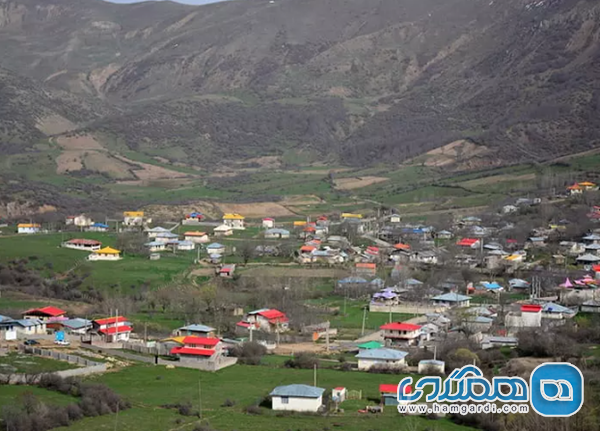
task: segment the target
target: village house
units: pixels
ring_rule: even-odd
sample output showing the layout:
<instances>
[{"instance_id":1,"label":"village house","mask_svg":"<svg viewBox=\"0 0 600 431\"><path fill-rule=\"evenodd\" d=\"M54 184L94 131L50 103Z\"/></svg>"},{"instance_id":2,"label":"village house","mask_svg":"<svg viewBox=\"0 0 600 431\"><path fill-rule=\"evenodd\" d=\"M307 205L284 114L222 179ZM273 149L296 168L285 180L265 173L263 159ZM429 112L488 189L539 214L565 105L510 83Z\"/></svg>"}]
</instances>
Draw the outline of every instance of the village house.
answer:
<instances>
[{"instance_id":1,"label":"village house","mask_svg":"<svg viewBox=\"0 0 600 431\"><path fill-rule=\"evenodd\" d=\"M440 360L429 359L419 361L417 370L418 374L432 375L433 374L445 374L445 362Z\"/></svg>"},{"instance_id":2,"label":"village house","mask_svg":"<svg viewBox=\"0 0 600 431\"><path fill-rule=\"evenodd\" d=\"M276 387L270 394L272 401L272 410L280 410L300 412L318 412L323 404L322 396L326 389L300 384L291 384L293 385L281 386Z\"/></svg>"},{"instance_id":3,"label":"village house","mask_svg":"<svg viewBox=\"0 0 600 431\"><path fill-rule=\"evenodd\" d=\"M523 304L520 308L520 313L516 312L508 312L505 318L505 327L517 330L521 328L540 327L541 325L542 312L543 306L536 304Z\"/></svg>"},{"instance_id":4,"label":"village house","mask_svg":"<svg viewBox=\"0 0 600 431\"><path fill-rule=\"evenodd\" d=\"M158 241L152 241L145 244L149 251L153 253L164 251L166 250L166 243Z\"/></svg>"},{"instance_id":5,"label":"village house","mask_svg":"<svg viewBox=\"0 0 600 431\"><path fill-rule=\"evenodd\" d=\"M123 225L129 227L142 227L146 223L150 223L150 220L145 220L143 211L127 211L123 213Z\"/></svg>"},{"instance_id":6,"label":"village house","mask_svg":"<svg viewBox=\"0 0 600 431\"><path fill-rule=\"evenodd\" d=\"M216 236L229 236L233 235L233 229L230 225L222 224L213 229L213 235Z\"/></svg>"},{"instance_id":7,"label":"village house","mask_svg":"<svg viewBox=\"0 0 600 431\"><path fill-rule=\"evenodd\" d=\"M106 224L97 222L85 229L85 230L89 232L107 232L109 228L110 227Z\"/></svg>"},{"instance_id":8,"label":"village house","mask_svg":"<svg viewBox=\"0 0 600 431\"><path fill-rule=\"evenodd\" d=\"M200 324L192 324L190 325L184 326L177 329L173 332L173 335L178 336L185 336L208 337L215 337L215 328L208 326Z\"/></svg>"},{"instance_id":9,"label":"village house","mask_svg":"<svg viewBox=\"0 0 600 431\"><path fill-rule=\"evenodd\" d=\"M517 347L518 343L518 339L516 337L500 336L485 336L481 342L481 348L485 350L492 348L501 347Z\"/></svg>"},{"instance_id":10,"label":"village house","mask_svg":"<svg viewBox=\"0 0 600 431\"><path fill-rule=\"evenodd\" d=\"M542 313L542 319L564 320L573 318L577 314L576 310L552 302L548 302L543 304Z\"/></svg>"},{"instance_id":11,"label":"village house","mask_svg":"<svg viewBox=\"0 0 600 431\"><path fill-rule=\"evenodd\" d=\"M392 214L388 216L388 222L394 224L401 223L401 216L398 214Z\"/></svg>"},{"instance_id":12,"label":"village house","mask_svg":"<svg viewBox=\"0 0 600 431\"><path fill-rule=\"evenodd\" d=\"M365 349L360 351L355 357L358 361L358 370L366 371L373 367L398 368L402 368L406 366L405 358L408 354L407 352L386 348L376 348L374 349Z\"/></svg>"},{"instance_id":13,"label":"village house","mask_svg":"<svg viewBox=\"0 0 600 431\"><path fill-rule=\"evenodd\" d=\"M244 223L245 217L239 214L235 213L228 213L223 215L223 224L230 227L235 230L245 230L245 225Z\"/></svg>"},{"instance_id":14,"label":"village house","mask_svg":"<svg viewBox=\"0 0 600 431\"><path fill-rule=\"evenodd\" d=\"M184 233L184 240L192 242L196 244L206 243L209 242L209 238L207 234L205 232L195 231L189 231Z\"/></svg>"},{"instance_id":15,"label":"village house","mask_svg":"<svg viewBox=\"0 0 600 431\"><path fill-rule=\"evenodd\" d=\"M225 246L219 243L212 243L206 247L206 250L209 255L223 255L225 252Z\"/></svg>"},{"instance_id":16,"label":"village house","mask_svg":"<svg viewBox=\"0 0 600 431\"><path fill-rule=\"evenodd\" d=\"M47 334L46 322L38 319L20 319L18 320L14 320L14 327L17 333L17 338L26 338L33 335L43 335Z\"/></svg>"},{"instance_id":17,"label":"village house","mask_svg":"<svg viewBox=\"0 0 600 431\"><path fill-rule=\"evenodd\" d=\"M191 251L195 249L197 245L193 242L185 240L178 240L171 244L171 247L174 247L176 250L181 251Z\"/></svg>"},{"instance_id":18,"label":"village house","mask_svg":"<svg viewBox=\"0 0 600 431\"><path fill-rule=\"evenodd\" d=\"M447 240L451 239L453 235L452 232L451 232L447 230L444 230L437 232L436 237L440 240Z\"/></svg>"},{"instance_id":19,"label":"village house","mask_svg":"<svg viewBox=\"0 0 600 431\"><path fill-rule=\"evenodd\" d=\"M222 344L219 338L191 336L186 336L182 341L183 346L173 347L169 354L179 357L181 362L208 361L216 361L222 352Z\"/></svg>"},{"instance_id":20,"label":"village house","mask_svg":"<svg viewBox=\"0 0 600 431\"><path fill-rule=\"evenodd\" d=\"M242 321L237 323L237 326L242 328L251 329L249 328L271 333L284 332L289 329L289 320L283 312L273 309L261 309L249 312L248 312Z\"/></svg>"},{"instance_id":21,"label":"village house","mask_svg":"<svg viewBox=\"0 0 600 431\"><path fill-rule=\"evenodd\" d=\"M171 242L177 241L179 237L178 235L169 231L165 231L167 232L160 232L155 234L154 239L155 241L160 242L167 243L167 244Z\"/></svg>"},{"instance_id":22,"label":"village house","mask_svg":"<svg viewBox=\"0 0 600 431\"><path fill-rule=\"evenodd\" d=\"M32 309L26 311L22 313L23 319L37 319L41 321L46 322L54 318L64 318L67 312L54 306L47 306L47 307Z\"/></svg>"},{"instance_id":23,"label":"village house","mask_svg":"<svg viewBox=\"0 0 600 431\"><path fill-rule=\"evenodd\" d=\"M72 319L68 319L60 322L60 325L63 331L70 334L85 335L92 327L92 321L86 319L80 318L74 318Z\"/></svg>"},{"instance_id":24,"label":"village house","mask_svg":"<svg viewBox=\"0 0 600 431\"><path fill-rule=\"evenodd\" d=\"M151 239L155 238L160 234L164 233L168 233L172 232L168 229L159 226L157 227L144 229L146 230L144 231L150 240Z\"/></svg>"},{"instance_id":25,"label":"village house","mask_svg":"<svg viewBox=\"0 0 600 431\"><path fill-rule=\"evenodd\" d=\"M264 237L267 239L287 239L290 237L290 233L288 230L279 228L268 228L264 233Z\"/></svg>"},{"instance_id":26,"label":"village house","mask_svg":"<svg viewBox=\"0 0 600 431\"><path fill-rule=\"evenodd\" d=\"M94 222L91 218L83 214L79 214L81 215L73 216L67 216L65 220L65 224L68 226L70 225L78 227L83 228L91 226Z\"/></svg>"},{"instance_id":27,"label":"village house","mask_svg":"<svg viewBox=\"0 0 600 431\"><path fill-rule=\"evenodd\" d=\"M270 217L268 217L262 219L262 227L267 229L274 228L275 224L275 219Z\"/></svg>"},{"instance_id":28,"label":"village house","mask_svg":"<svg viewBox=\"0 0 600 431\"><path fill-rule=\"evenodd\" d=\"M546 246L546 243L547 237L541 236L535 236L537 237L532 237L528 238L525 244L525 249L538 248L542 248Z\"/></svg>"},{"instance_id":29,"label":"village house","mask_svg":"<svg viewBox=\"0 0 600 431\"><path fill-rule=\"evenodd\" d=\"M355 266L355 273L358 275L363 275L372 276L376 275L377 271L377 265L374 263L356 263Z\"/></svg>"},{"instance_id":30,"label":"village house","mask_svg":"<svg viewBox=\"0 0 600 431\"><path fill-rule=\"evenodd\" d=\"M583 302L580 306L580 312L585 313L593 313L597 314L600 313L600 301L593 299Z\"/></svg>"},{"instance_id":31,"label":"village house","mask_svg":"<svg viewBox=\"0 0 600 431\"><path fill-rule=\"evenodd\" d=\"M233 277L234 273L235 273L236 265L234 264L224 264L219 268L216 270L217 274L221 277L229 278Z\"/></svg>"},{"instance_id":32,"label":"village house","mask_svg":"<svg viewBox=\"0 0 600 431\"><path fill-rule=\"evenodd\" d=\"M197 211L195 211L188 214L186 214L184 219L182 222L184 225L197 224L203 220L204 220L205 216L201 213Z\"/></svg>"},{"instance_id":33,"label":"village house","mask_svg":"<svg viewBox=\"0 0 600 431\"><path fill-rule=\"evenodd\" d=\"M438 257L435 252L428 250L424 250L426 251L415 252L411 254L409 258L409 262L417 264L434 265L438 263Z\"/></svg>"},{"instance_id":34,"label":"village house","mask_svg":"<svg viewBox=\"0 0 600 431\"><path fill-rule=\"evenodd\" d=\"M102 245L100 241L89 239L73 239L66 241L61 244L62 247L67 248L78 250L87 251L95 251L100 249Z\"/></svg>"},{"instance_id":35,"label":"village house","mask_svg":"<svg viewBox=\"0 0 600 431\"><path fill-rule=\"evenodd\" d=\"M600 258L598 255L587 253L576 258L576 262L577 264L586 265L592 265L597 263L600 262Z\"/></svg>"},{"instance_id":36,"label":"village house","mask_svg":"<svg viewBox=\"0 0 600 431\"><path fill-rule=\"evenodd\" d=\"M380 398L380 402L381 406L397 406L399 403L397 396L398 384L380 384L379 387ZM405 394L408 394L412 393L412 386L408 385L404 389ZM401 403L406 404L406 401Z\"/></svg>"},{"instance_id":37,"label":"village house","mask_svg":"<svg viewBox=\"0 0 600 431\"><path fill-rule=\"evenodd\" d=\"M400 345L418 345L422 338L421 326L409 323L393 322L380 326L385 344L389 346Z\"/></svg>"},{"instance_id":38,"label":"village house","mask_svg":"<svg viewBox=\"0 0 600 431\"><path fill-rule=\"evenodd\" d=\"M17 225L17 233L22 234L35 234L40 232L41 230L41 225L36 223L21 223Z\"/></svg>"},{"instance_id":39,"label":"village house","mask_svg":"<svg viewBox=\"0 0 600 431\"><path fill-rule=\"evenodd\" d=\"M470 297L453 292L449 292L441 295L436 296L432 298L433 303L437 305L449 307L470 307Z\"/></svg>"},{"instance_id":40,"label":"village house","mask_svg":"<svg viewBox=\"0 0 600 431\"><path fill-rule=\"evenodd\" d=\"M460 240L456 243L456 244L461 247L475 249L479 248L481 244L481 240L477 238L464 238Z\"/></svg>"},{"instance_id":41,"label":"village house","mask_svg":"<svg viewBox=\"0 0 600 431\"><path fill-rule=\"evenodd\" d=\"M0 341L12 341L16 340L18 335L15 322L12 318L5 316L0 315Z\"/></svg>"},{"instance_id":42,"label":"village house","mask_svg":"<svg viewBox=\"0 0 600 431\"><path fill-rule=\"evenodd\" d=\"M104 342L113 343L128 341L132 332L132 328L126 318L121 316L92 320L92 324L93 330L97 332L102 337Z\"/></svg>"},{"instance_id":43,"label":"village house","mask_svg":"<svg viewBox=\"0 0 600 431\"><path fill-rule=\"evenodd\" d=\"M397 306L400 302L398 293L394 292L390 287L379 292L374 293L370 302L374 305L389 306Z\"/></svg>"},{"instance_id":44,"label":"village house","mask_svg":"<svg viewBox=\"0 0 600 431\"><path fill-rule=\"evenodd\" d=\"M115 249L110 247L106 247L92 252L87 258L90 261L114 261L122 259L121 251Z\"/></svg>"},{"instance_id":45,"label":"village house","mask_svg":"<svg viewBox=\"0 0 600 431\"><path fill-rule=\"evenodd\" d=\"M482 220L481 218L473 216L463 217L459 222L459 225L466 226L472 226L480 224Z\"/></svg>"}]
</instances>

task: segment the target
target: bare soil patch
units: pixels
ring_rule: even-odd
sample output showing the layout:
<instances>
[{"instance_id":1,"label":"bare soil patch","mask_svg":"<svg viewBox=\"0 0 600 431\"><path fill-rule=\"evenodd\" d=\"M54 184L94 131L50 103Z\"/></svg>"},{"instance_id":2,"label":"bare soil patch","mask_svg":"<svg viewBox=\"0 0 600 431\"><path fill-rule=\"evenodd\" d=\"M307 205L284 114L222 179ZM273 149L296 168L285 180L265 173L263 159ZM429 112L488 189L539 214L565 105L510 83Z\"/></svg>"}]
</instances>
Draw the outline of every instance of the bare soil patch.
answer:
<instances>
[{"instance_id":1,"label":"bare soil patch","mask_svg":"<svg viewBox=\"0 0 600 431\"><path fill-rule=\"evenodd\" d=\"M115 155L114 157L133 166L133 172L138 179L143 180L169 179L186 177L190 175L184 173L172 170L159 166L132 160L120 155ZM135 167L141 168L139 170Z\"/></svg>"},{"instance_id":2,"label":"bare soil patch","mask_svg":"<svg viewBox=\"0 0 600 431\"><path fill-rule=\"evenodd\" d=\"M384 177L366 176L364 177L359 177L341 178L335 180L335 185L337 189L344 190L350 190L360 188L387 181L389 181L389 178Z\"/></svg>"},{"instance_id":3,"label":"bare soil patch","mask_svg":"<svg viewBox=\"0 0 600 431\"><path fill-rule=\"evenodd\" d=\"M57 144L61 146L64 150L103 150L104 148L98 140L94 136L87 134L82 135L66 136L61 136L56 139Z\"/></svg>"},{"instance_id":4,"label":"bare soil patch","mask_svg":"<svg viewBox=\"0 0 600 431\"><path fill-rule=\"evenodd\" d=\"M85 154L83 161L84 165L88 170L106 173L113 178L118 179L129 179L133 178L133 174L131 172L131 166L104 152L92 151Z\"/></svg>"},{"instance_id":5,"label":"bare soil patch","mask_svg":"<svg viewBox=\"0 0 600 431\"><path fill-rule=\"evenodd\" d=\"M82 159L83 151L63 151L56 159L57 168L56 170L57 174L63 174L67 172L78 171L84 168Z\"/></svg>"},{"instance_id":6,"label":"bare soil patch","mask_svg":"<svg viewBox=\"0 0 600 431\"><path fill-rule=\"evenodd\" d=\"M276 348L274 350L275 353L279 355L290 355L294 353L306 352L321 353L326 351L326 346L323 344L318 344L310 342L304 343L281 344Z\"/></svg>"},{"instance_id":7,"label":"bare soil patch","mask_svg":"<svg viewBox=\"0 0 600 431\"><path fill-rule=\"evenodd\" d=\"M247 277L270 276L275 277L282 276L289 277L312 278L337 278L347 276L347 271L342 269L330 268L318 268L279 266L261 266L244 270L243 274Z\"/></svg>"},{"instance_id":8,"label":"bare soil patch","mask_svg":"<svg viewBox=\"0 0 600 431\"><path fill-rule=\"evenodd\" d=\"M441 167L463 162L476 157L480 157L489 154L490 150L484 146L477 145L469 141L463 140L458 140L436 149L430 151L426 153L427 159L425 163L426 166Z\"/></svg>"},{"instance_id":9,"label":"bare soil patch","mask_svg":"<svg viewBox=\"0 0 600 431\"><path fill-rule=\"evenodd\" d=\"M486 185L494 184L502 182L513 181L529 181L534 180L536 176L535 173L530 173L528 174L516 175L511 175L507 174L499 175L476 179L471 180L460 183L460 185L467 188Z\"/></svg>"},{"instance_id":10,"label":"bare soil patch","mask_svg":"<svg viewBox=\"0 0 600 431\"><path fill-rule=\"evenodd\" d=\"M59 115L51 115L37 121L36 128L46 135L48 136L61 134L74 129L78 126L67 119Z\"/></svg>"},{"instance_id":11,"label":"bare soil patch","mask_svg":"<svg viewBox=\"0 0 600 431\"><path fill-rule=\"evenodd\" d=\"M284 205L308 205L319 204L324 201L316 195L291 195L285 197L281 203Z\"/></svg>"},{"instance_id":12,"label":"bare soil patch","mask_svg":"<svg viewBox=\"0 0 600 431\"><path fill-rule=\"evenodd\" d=\"M245 203L241 204L231 203L215 203L216 207L223 213L238 213L246 217L252 218L269 216L278 217L292 216L295 214L279 203L269 202L259 202L255 203Z\"/></svg>"}]
</instances>

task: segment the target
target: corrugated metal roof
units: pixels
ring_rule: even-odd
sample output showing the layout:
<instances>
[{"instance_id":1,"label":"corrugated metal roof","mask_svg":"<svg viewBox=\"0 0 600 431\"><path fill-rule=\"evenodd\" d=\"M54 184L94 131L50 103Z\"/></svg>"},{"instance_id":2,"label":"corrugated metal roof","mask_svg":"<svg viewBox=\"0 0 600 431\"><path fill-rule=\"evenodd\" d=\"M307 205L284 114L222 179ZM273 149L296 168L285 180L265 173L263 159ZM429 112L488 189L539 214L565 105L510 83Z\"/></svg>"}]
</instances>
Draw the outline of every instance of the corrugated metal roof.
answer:
<instances>
[{"instance_id":1,"label":"corrugated metal roof","mask_svg":"<svg viewBox=\"0 0 600 431\"><path fill-rule=\"evenodd\" d=\"M291 385L283 386L279 386L275 388L270 394L272 396L277 396L307 398L317 398L321 396L326 389L300 384L293 384Z\"/></svg>"}]
</instances>

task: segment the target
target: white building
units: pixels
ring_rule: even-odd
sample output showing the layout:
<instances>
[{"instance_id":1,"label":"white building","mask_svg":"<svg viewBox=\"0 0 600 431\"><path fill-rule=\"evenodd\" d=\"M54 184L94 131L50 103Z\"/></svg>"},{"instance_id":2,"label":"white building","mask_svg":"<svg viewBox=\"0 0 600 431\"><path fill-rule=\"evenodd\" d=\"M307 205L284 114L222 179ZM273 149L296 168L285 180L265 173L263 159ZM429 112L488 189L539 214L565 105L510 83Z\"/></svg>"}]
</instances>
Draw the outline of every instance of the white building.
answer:
<instances>
[{"instance_id":1,"label":"white building","mask_svg":"<svg viewBox=\"0 0 600 431\"><path fill-rule=\"evenodd\" d=\"M418 366L418 374L425 374L431 372L433 372L441 374L445 373L445 362L443 361L431 359L432 360L423 360L419 361Z\"/></svg>"},{"instance_id":2,"label":"white building","mask_svg":"<svg viewBox=\"0 0 600 431\"><path fill-rule=\"evenodd\" d=\"M231 226L224 224L218 226L213 230L213 234L216 236L229 236L233 234L233 229Z\"/></svg>"},{"instance_id":3,"label":"white building","mask_svg":"<svg viewBox=\"0 0 600 431\"><path fill-rule=\"evenodd\" d=\"M273 410L283 410L299 412L317 412L321 407L323 402L322 397L325 389L306 385L296 384L276 387L270 394L272 398L272 406Z\"/></svg>"},{"instance_id":4,"label":"white building","mask_svg":"<svg viewBox=\"0 0 600 431\"><path fill-rule=\"evenodd\" d=\"M17 329L15 321L9 317L0 315L0 341L12 341L17 339Z\"/></svg>"},{"instance_id":5,"label":"white building","mask_svg":"<svg viewBox=\"0 0 600 431\"><path fill-rule=\"evenodd\" d=\"M20 234L32 234L39 233L41 229L41 225L40 224L32 223L22 223L17 225L17 232Z\"/></svg>"},{"instance_id":6,"label":"white building","mask_svg":"<svg viewBox=\"0 0 600 431\"><path fill-rule=\"evenodd\" d=\"M70 216L66 217L65 222L66 225L73 225L77 227L87 227L91 226L94 222L91 218L83 214L79 214L81 215L74 216Z\"/></svg>"},{"instance_id":7,"label":"white building","mask_svg":"<svg viewBox=\"0 0 600 431\"><path fill-rule=\"evenodd\" d=\"M95 320L92 323L93 329L99 333L103 337L105 342L109 343L113 343L127 341L129 340L132 328L126 318L121 316L113 317Z\"/></svg>"},{"instance_id":8,"label":"white building","mask_svg":"<svg viewBox=\"0 0 600 431\"><path fill-rule=\"evenodd\" d=\"M377 348L375 349L368 349L362 350L354 357L358 359L358 369L364 371L369 370L372 366L377 366L393 368L402 368L406 365L405 358L408 354L407 352L386 348Z\"/></svg>"},{"instance_id":9,"label":"white building","mask_svg":"<svg viewBox=\"0 0 600 431\"><path fill-rule=\"evenodd\" d=\"M264 233L264 237L267 239L286 239L290 237L290 233L289 231L285 229L275 228L269 228L271 229L267 229Z\"/></svg>"},{"instance_id":10,"label":"white building","mask_svg":"<svg viewBox=\"0 0 600 431\"><path fill-rule=\"evenodd\" d=\"M151 229L146 229L145 232L147 234L148 238L155 238L160 234L170 232L168 233L172 232L168 229L158 226L159 227L149 228Z\"/></svg>"},{"instance_id":11,"label":"white building","mask_svg":"<svg viewBox=\"0 0 600 431\"><path fill-rule=\"evenodd\" d=\"M262 223L262 227L269 229L269 228L273 228L275 223L275 219L273 218L263 218Z\"/></svg>"},{"instance_id":12,"label":"white building","mask_svg":"<svg viewBox=\"0 0 600 431\"><path fill-rule=\"evenodd\" d=\"M521 314L513 313L508 313L505 318L505 326L508 328L514 328L514 329L530 327L541 327L542 311L543 307L541 305L533 304L525 304L521 306Z\"/></svg>"},{"instance_id":13,"label":"white building","mask_svg":"<svg viewBox=\"0 0 600 431\"><path fill-rule=\"evenodd\" d=\"M93 251L100 250L102 243L99 241L88 239L73 239L62 243L62 247L67 248L78 250L87 251Z\"/></svg>"},{"instance_id":14,"label":"white building","mask_svg":"<svg viewBox=\"0 0 600 431\"><path fill-rule=\"evenodd\" d=\"M209 255L214 254L223 255L225 252L225 246L219 243L212 243L206 247L207 252Z\"/></svg>"},{"instance_id":15,"label":"white building","mask_svg":"<svg viewBox=\"0 0 600 431\"><path fill-rule=\"evenodd\" d=\"M121 255L121 251L114 249L110 247L106 247L95 251L86 258L91 261L116 261L122 259Z\"/></svg>"},{"instance_id":16,"label":"white building","mask_svg":"<svg viewBox=\"0 0 600 431\"><path fill-rule=\"evenodd\" d=\"M235 213L228 213L223 215L223 224L228 226L235 230L245 230L245 225L244 223L245 217L239 214Z\"/></svg>"},{"instance_id":17,"label":"white building","mask_svg":"<svg viewBox=\"0 0 600 431\"><path fill-rule=\"evenodd\" d=\"M181 251L190 251L195 249L195 243L190 241L185 240L183 241L178 241L176 248Z\"/></svg>"},{"instance_id":18,"label":"white building","mask_svg":"<svg viewBox=\"0 0 600 431\"><path fill-rule=\"evenodd\" d=\"M205 243L209 242L209 238L207 234L204 232L194 231L184 232L184 239L185 241L189 241L197 244L201 243Z\"/></svg>"}]
</instances>

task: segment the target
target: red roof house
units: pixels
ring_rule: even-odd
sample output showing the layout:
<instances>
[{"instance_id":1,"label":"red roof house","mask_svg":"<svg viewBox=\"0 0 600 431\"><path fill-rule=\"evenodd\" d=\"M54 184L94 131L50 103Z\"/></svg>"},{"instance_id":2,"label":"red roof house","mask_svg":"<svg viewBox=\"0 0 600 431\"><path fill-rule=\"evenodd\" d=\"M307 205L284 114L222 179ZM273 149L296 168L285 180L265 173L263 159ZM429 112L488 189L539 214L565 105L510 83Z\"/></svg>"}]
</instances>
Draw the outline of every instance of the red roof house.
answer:
<instances>
[{"instance_id":1,"label":"red roof house","mask_svg":"<svg viewBox=\"0 0 600 431\"><path fill-rule=\"evenodd\" d=\"M48 320L53 318L57 318L64 317L67 312L57 307L52 306L48 306L43 308L31 309L26 311L22 314L24 319L38 319L43 321Z\"/></svg>"},{"instance_id":2,"label":"red roof house","mask_svg":"<svg viewBox=\"0 0 600 431\"><path fill-rule=\"evenodd\" d=\"M457 246L466 247L475 248L479 246L480 244L480 240L475 238L464 238L457 242Z\"/></svg>"},{"instance_id":3,"label":"red roof house","mask_svg":"<svg viewBox=\"0 0 600 431\"><path fill-rule=\"evenodd\" d=\"M253 328L267 332L283 332L289 330L289 320L286 315L286 314L278 310L272 309L262 309L249 312L242 321L237 324L238 327Z\"/></svg>"},{"instance_id":4,"label":"red roof house","mask_svg":"<svg viewBox=\"0 0 600 431\"><path fill-rule=\"evenodd\" d=\"M102 340L108 343L114 343L128 341L131 333L133 329L125 317L121 316L114 316L116 317L111 317L94 320L92 322L92 328L104 339Z\"/></svg>"},{"instance_id":5,"label":"red roof house","mask_svg":"<svg viewBox=\"0 0 600 431\"><path fill-rule=\"evenodd\" d=\"M210 337L204 337L188 336L183 339L183 346L178 346L171 349L170 354L179 356L181 360L203 360L210 359L221 353L221 343L218 338Z\"/></svg>"},{"instance_id":6,"label":"red roof house","mask_svg":"<svg viewBox=\"0 0 600 431\"><path fill-rule=\"evenodd\" d=\"M397 322L393 322L381 326L380 328L382 331L384 340L387 345L407 345L418 344L423 335L421 331L421 326L408 323Z\"/></svg>"}]
</instances>

